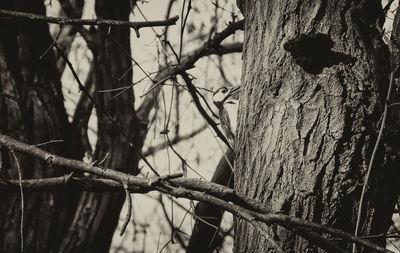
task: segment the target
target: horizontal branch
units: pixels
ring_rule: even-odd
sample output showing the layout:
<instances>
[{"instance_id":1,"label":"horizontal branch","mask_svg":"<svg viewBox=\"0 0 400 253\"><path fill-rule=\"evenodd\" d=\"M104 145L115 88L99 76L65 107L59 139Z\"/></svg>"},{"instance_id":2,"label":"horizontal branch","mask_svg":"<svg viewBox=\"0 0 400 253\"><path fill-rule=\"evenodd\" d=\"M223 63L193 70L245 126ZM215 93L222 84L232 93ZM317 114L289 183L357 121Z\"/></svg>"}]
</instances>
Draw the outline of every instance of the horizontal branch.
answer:
<instances>
[{"instance_id":1,"label":"horizontal branch","mask_svg":"<svg viewBox=\"0 0 400 253\"><path fill-rule=\"evenodd\" d=\"M64 176L51 178L37 179L26 179L22 180L22 185L24 192L41 192L61 190L76 191L104 192L117 192L124 193L123 185L111 179L91 178L79 178L66 175ZM19 180L4 180L0 179L0 191L4 191L13 192L19 191ZM129 192L134 193L146 193L152 190L151 186L147 188L133 185L129 186Z\"/></svg>"},{"instance_id":2,"label":"horizontal branch","mask_svg":"<svg viewBox=\"0 0 400 253\"><path fill-rule=\"evenodd\" d=\"M179 198L191 199L206 202L217 206L248 222L259 221L269 224L278 224L284 227L295 227L309 229L315 232L326 233L337 236L349 241L357 243L370 249L377 252L387 252L384 248L346 232L324 225L294 217L278 213L270 213L266 210L259 212L247 209L245 205L239 205L228 201L221 197L217 197L212 195L208 192L209 188L205 188L200 191L193 190L188 187L201 189L200 185L192 186L188 183L186 188L178 183L185 179L179 178L175 179L156 177L151 179L138 177L103 167L96 166L76 160L55 155L42 150L35 146L26 144L4 135L0 134L0 145L19 152L30 155L46 162L50 165L63 167L76 171L84 172L114 180L124 185L140 187L150 190L155 190ZM218 186L221 188L226 188L226 193L235 194L232 189L222 186ZM318 236L314 232L312 236ZM196 182L203 182L200 179Z\"/></svg>"},{"instance_id":3,"label":"horizontal branch","mask_svg":"<svg viewBox=\"0 0 400 253\"><path fill-rule=\"evenodd\" d=\"M121 26L127 26L136 30L144 27L165 26L174 25L179 18L180 17L176 16L166 20L150 21L132 22L124 20L113 20L100 18L94 19L82 19L61 17L57 17L45 16L31 13L12 11L8 10L0 9L0 15L7 17L23 19L34 21L38 21L57 24L62 25L98 25Z\"/></svg>"}]
</instances>

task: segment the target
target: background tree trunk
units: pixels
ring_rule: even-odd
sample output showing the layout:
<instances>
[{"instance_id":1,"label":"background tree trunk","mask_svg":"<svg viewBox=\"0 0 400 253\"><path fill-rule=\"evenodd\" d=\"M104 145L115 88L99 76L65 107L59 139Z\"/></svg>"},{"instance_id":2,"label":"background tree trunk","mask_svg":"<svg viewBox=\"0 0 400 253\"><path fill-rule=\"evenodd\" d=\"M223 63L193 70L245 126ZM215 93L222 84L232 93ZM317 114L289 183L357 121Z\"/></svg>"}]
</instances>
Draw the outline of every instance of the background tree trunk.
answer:
<instances>
[{"instance_id":1,"label":"background tree trunk","mask_svg":"<svg viewBox=\"0 0 400 253\"><path fill-rule=\"evenodd\" d=\"M68 120L61 91L60 76L52 49L42 60L38 59L52 43L47 24L3 19L1 21L0 48L1 84L0 109L2 117L0 121L1 132L28 143L37 144L56 139L64 140L64 142L44 146L43 148L55 154L81 159L85 151L91 151L87 137L87 123L93 106L86 96L82 96L71 124ZM113 234L118 223L120 213L125 197L120 193L107 193L69 192L30 193L25 195L24 232L25 252L108 252ZM98 161L104 160L103 166L137 175L139 157L129 144L122 131L141 149L147 130L146 125L136 118L134 108L134 97L131 89L111 100L114 93L100 93L95 96L97 102L115 121L119 127L114 126L103 112L98 111L98 141L94 158ZM131 68L129 27L104 27L100 26L94 36L94 43L89 45L93 53L94 62L87 81L87 90L94 86L98 90L111 89L131 84L132 78ZM0 224L1 229L0 240L1 252L19 252L20 194L1 192ZM23 178L40 178L61 175L67 173L28 157L22 156L20 161L23 172ZM113 2L98 0L96 4L97 15L106 18L127 20L130 12L129 1ZM0 8L46 15L43 1L1 1ZM15 162L9 152L3 149L1 159L1 178L18 178Z\"/></svg>"},{"instance_id":2,"label":"background tree trunk","mask_svg":"<svg viewBox=\"0 0 400 253\"><path fill-rule=\"evenodd\" d=\"M27 22L10 19L1 19L0 24L0 94L0 132L30 144L38 144L54 140L63 140L63 143L55 143L41 146L46 150L55 154L80 159L83 155L79 139L69 124L64 106L59 73L56 67L54 55L51 51L40 60L40 57L52 43L47 24ZM66 192L61 191L44 193L25 193L24 226L24 238L25 252L54 252L62 239L75 211L78 195L74 192ZM21 202L19 193L0 192L0 252L20 252L20 232ZM39 178L63 175L67 172L26 156L17 155L21 168L23 178ZM6 0L0 2L0 8L14 10L30 12L45 15L45 9L42 0L18 1L10 1ZM14 179L18 178L17 166L14 158L8 150L2 149L0 162L1 166L0 173L1 178Z\"/></svg>"},{"instance_id":3,"label":"background tree trunk","mask_svg":"<svg viewBox=\"0 0 400 253\"><path fill-rule=\"evenodd\" d=\"M116 170L130 173L136 175L138 171L139 156L129 144L128 140L124 135L135 141L135 145L141 150L147 129L145 124L140 124L135 114L133 93L131 89L111 99L120 91L104 93L96 93L96 100L102 110L97 109L98 125L98 140L94 159L98 161L104 160L102 166ZM124 193L102 193L84 192L81 197L76 214L61 248L62 252L109 252L112 237L118 224L120 212L125 199ZM95 44L90 47L93 54L93 70L90 78L93 82L96 90L107 90L127 86L132 83L132 72L127 70L131 69L130 30L126 27L113 27L99 26L97 31ZM98 17L110 19L128 20L130 11L129 1L112 2L105 0L97 0L95 9ZM105 111L115 120L116 126L107 118Z\"/></svg>"},{"instance_id":4,"label":"background tree trunk","mask_svg":"<svg viewBox=\"0 0 400 253\"><path fill-rule=\"evenodd\" d=\"M242 1L242 10L245 16L245 32L243 58L242 94L240 99L239 120L235 167L235 190L262 202L274 211L329 225L353 233L355 228L358 205L366 171L377 136L387 90L390 71L388 62L389 58L387 47L383 43L375 25L383 14L379 1L303 1L294 0L290 1ZM398 161L381 146L376 156L365 201L360 234L376 234L386 232L390 224L393 206L398 196L398 190L395 186L394 178L398 178ZM266 252L270 246L256 230L243 221L238 219L235 236L235 252ZM316 247L282 227L270 226L270 235L288 252L317 252ZM333 52L329 50L329 37L334 43ZM328 49L312 55L326 44ZM348 249L350 244L341 241L340 245ZM384 238L374 241L385 246ZM315 33L324 33L328 36L319 35Z\"/></svg>"}]
</instances>

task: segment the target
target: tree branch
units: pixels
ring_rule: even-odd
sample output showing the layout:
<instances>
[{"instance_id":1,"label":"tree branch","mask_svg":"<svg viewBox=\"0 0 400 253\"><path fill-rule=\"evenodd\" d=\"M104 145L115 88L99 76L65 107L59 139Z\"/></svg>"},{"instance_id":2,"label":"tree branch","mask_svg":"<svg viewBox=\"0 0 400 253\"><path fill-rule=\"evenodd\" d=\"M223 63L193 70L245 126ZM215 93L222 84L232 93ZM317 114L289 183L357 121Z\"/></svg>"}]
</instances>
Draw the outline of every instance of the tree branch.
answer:
<instances>
[{"instance_id":1,"label":"tree branch","mask_svg":"<svg viewBox=\"0 0 400 253\"><path fill-rule=\"evenodd\" d=\"M232 42L234 43L229 43L223 44L217 47L213 48L208 51L206 55L217 55L221 56L225 54L240 52L242 52L243 44L244 43L238 42Z\"/></svg>"},{"instance_id":2,"label":"tree branch","mask_svg":"<svg viewBox=\"0 0 400 253\"><path fill-rule=\"evenodd\" d=\"M89 95L88 97L84 91L81 94L73 115L72 126L74 130L79 136L81 140L84 151L92 153L92 149L89 140L87 131L88 131L89 124L88 124L93 108L94 103L90 100ZM94 89L95 91L94 82L94 63L91 61L89 70L87 74L87 77L84 84L85 90L89 93L90 97L94 97Z\"/></svg>"},{"instance_id":3,"label":"tree branch","mask_svg":"<svg viewBox=\"0 0 400 253\"><path fill-rule=\"evenodd\" d=\"M224 135L219 129L216 123L210 117L202 106L197 95L195 86L193 85L191 80L188 75L185 71L183 71L180 73L186 84L196 106L198 110L203 117L207 122L213 129L219 138L220 138L232 151L233 149L228 141Z\"/></svg>"},{"instance_id":4,"label":"tree branch","mask_svg":"<svg viewBox=\"0 0 400 253\"><path fill-rule=\"evenodd\" d=\"M79 19L75 18L55 17L46 16L23 12L12 11L8 10L0 9L0 14L7 17L17 18L24 19L32 21L37 21L57 24L62 25L97 25L120 26L127 26L136 30L145 27L164 26L175 25L179 17L177 16L171 18L166 20L152 21L131 22L129 21L122 20L100 19L102 18L92 19Z\"/></svg>"},{"instance_id":5,"label":"tree branch","mask_svg":"<svg viewBox=\"0 0 400 253\"><path fill-rule=\"evenodd\" d=\"M123 186L119 183L113 180L108 179L90 178L83 178L73 177L70 175L63 176L50 178L38 179L26 179L22 180L22 187L25 192L42 192L62 190L75 191L81 191L100 192L98 193L107 192L117 192L124 193ZM19 180L4 180L0 179L0 190L3 191L14 192L19 190ZM151 186L147 188L142 187L138 187L134 185L129 185L129 192L134 193L146 193L152 190Z\"/></svg>"},{"instance_id":6,"label":"tree branch","mask_svg":"<svg viewBox=\"0 0 400 253\"><path fill-rule=\"evenodd\" d=\"M243 206L230 202L223 197L217 197L210 194L208 189L213 188L212 183L207 183L209 187L202 189L199 183L192 185L187 183L191 180L179 178L175 179L169 179L169 177L157 177L152 179L142 178L117 171L107 168L101 167L75 160L51 154L32 145L25 144L7 136L0 134L0 144L10 149L30 155L44 161L49 165L57 165L53 168L65 167L75 171L84 172L125 183L129 186L133 185L147 189L155 190L179 198L184 198L207 202L216 205L223 209L248 222L259 221L269 224L278 224L284 227L289 226L296 228L310 229L314 232L327 233L361 245L377 252L387 252L386 249L375 244L346 232L324 225L278 213L270 213L264 207L263 212L252 211ZM220 189L225 189L233 194L233 190L223 186L219 186ZM183 182L185 182L191 187L185 188ZM191 179L192 182L200 182L200 180ZM218 193L215 188L213 193ZM313 237L319 234L313 233ZM202 191L193 190L197 188ZM260 202L259 205L264 206Z\"/></svg>"},{"instance_id":7,"label":"tree branch","mask_svg":"<svg viewBox=\"0 0 400 253\"><path fill-rule=\"evenodd\" d=\"M170 67L162 68L163 70L152 80L154 84L149 90L152 90L156 87L172 77L177 75L184 71L189 69L193 67L196 62L202 57L210 55L215 49L220 47L220 44L224 39L233 34L238 30L243 30L244 20L231 23L224 30L219 33L216 33L213 38L208 40L199 48L184 56L182 56L181 63ZM138 118L144 119L143 115L148 115L154 103L152 97L145 100L137 111ZM218 52L221 53L221 51Z\"/></svg>"}]
</instances>

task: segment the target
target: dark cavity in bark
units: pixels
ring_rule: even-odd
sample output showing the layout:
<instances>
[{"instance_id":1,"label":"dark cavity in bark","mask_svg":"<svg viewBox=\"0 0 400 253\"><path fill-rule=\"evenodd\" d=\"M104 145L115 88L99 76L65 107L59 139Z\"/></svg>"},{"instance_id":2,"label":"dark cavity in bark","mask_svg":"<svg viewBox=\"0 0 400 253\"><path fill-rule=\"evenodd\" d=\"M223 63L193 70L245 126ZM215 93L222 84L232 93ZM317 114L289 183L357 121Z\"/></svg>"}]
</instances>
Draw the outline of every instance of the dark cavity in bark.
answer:
<instances>
[{"instance_id":1,"label":"dark cavity in bark","mask_svg":"<svg viewBox=\"0 0 400 253\"><path fill-rule=\"evenodd\" d=\"M284 43L284 49L290 53L296 63L305 71L312 74L318 74L322 72L323 68L328 67L339 64L341 62L347 64L354 63L356 59L350 56L343 53L337 52L331 50L334 44L334 43L328 34L316 33L314 34L301 34L297 37L290 40Z\"/></svg>"}]
</instances>

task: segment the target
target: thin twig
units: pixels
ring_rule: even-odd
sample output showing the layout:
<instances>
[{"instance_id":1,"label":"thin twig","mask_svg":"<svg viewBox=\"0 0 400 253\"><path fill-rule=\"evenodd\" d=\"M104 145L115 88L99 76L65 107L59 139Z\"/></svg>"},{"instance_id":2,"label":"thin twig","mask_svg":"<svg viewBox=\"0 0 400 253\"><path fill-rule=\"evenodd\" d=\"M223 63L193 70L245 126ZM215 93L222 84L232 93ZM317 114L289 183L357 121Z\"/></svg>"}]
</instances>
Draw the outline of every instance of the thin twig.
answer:
<instances>
[{"instance_id":1,"label":"thin twig","mask_svg":"<svg viewBox=\"0 0 400 253\"><path fill-rule=\"evenodd\" d=\"M173 201L175 205L179 207L187 213L193 216L194 219L198 220L211 227L215 229L216 230L218 230L218 227L208 222L199 216L195 214L197 213L190 211L191 207L188 209L181 204L177 201L173 200L173 199L170 195L169 198ZM151 198L157 200L156 198L152 198L151 196L146 196Z\"/></svg>"},{"instance_id":2,"label":"thin twig","mask_svg":"<svg viewBox=\"0 0 400 253\"><path fill-rule=\"evenodd\" d=\"M24 227L23 225L24 221L24 197L22 183L22 174L20 165L18 160L15 154L14 150L11 149L10 152L12 155L16 163L18 173L18 177L21 202L21 210L20 229L20 251L21 253L24 252L24 239L23 235Z\"/></svg>"},{"instance_id":3,"label":"thin twig","mask_svg":"<svg viewBox=\"0 0 400 253\"><path fill-rule=\"evenodd\" d=\"M171 241L175 240L174 239L174 235L177 238L182 248L185 248L185 246L184 242L182 238L179 234L177 230L179 229L175 227L173 221L173 212L171 215L171 219L169 218L168 213L166 209L165 205L162 198L162 194L159 194L158 198L155 199L159 202L165 217L165 218L170 226L171 230ZM171 200L171 204L173 202L172 198Z\"/></svg>"},{"instance_id":4,"label":"thin twig","mask_svg":"<svg viewBox=\"0 0 400 253\"><path fill-rule=\"evenodd\" d=\"M207 126L205 123L204 125L190 133L185 135L180 136L180 135L173 137L170 144L173 145L174 145L182 141L187 140L192 138L198 134L204 131L207 127ZM166 147L166 145L165 143L161 143L161 144L154 146L150 147L145 151L142 153L146 156L147 156L151 155L160 150Z\"/></svg>"},{"instance_id":5,"label":"thin twig","mask_svg":"<svg viewBox=\"0 0 400 253\"><path fill-rule=\"evenodd\" d=\"M213 116L218 118L218 117L211 108L211 107L206 99L202 93L197 90L197 89L196 87L196 92L200 97L203 101Z\"/></svg>"},{"instance_id":6,"label":"thin twig","mask_svg":"<svg viewBox=\"0 0 400 253\"><path fill-rule=\"evenodd\" d=\"M14 96L7 94L0 93L0 97L4 97L8 99L13 100L13 101L18 102L18 100L16 96Z\"/></svg>"},{"instance_id":7,"label":"thin twig","mask_svg":"<svg viewBox=\"0 0 400 253\"><path fill-rule=\"evenodd\" d=\"M367 172L365 177L359 204L358 206L357 221L356 220L355 236L357 236L361 220L362 209L366 191L368 184L369 178L371 173L374 160L378 147L380 143L385 125L387 114L389 102L390 95L393 83L394 74L393 70L390 75L390 78L389 85L385 102L383 116L378 136L374 147L368 167ZM355 253L356 251L356 246L357 245L353 244L352 252Z\"/></svg>"},{"instance_id":8,"label":"thin twig","mask_svg":"<svg viewBox=\"0 0 400 253\"><path fill-rule=\"evenodd\" d=\"M127 203L128 201L128 208L124 223L123 224L120 232L120 236L122 236L124 233L129 223L131 217L132 209L132 198L131 198L128 186L129 185L128 183L124 183L123 186L125 192L126 198Z\"/></svg>"},{"instance_id":9,"label":"thin twig","mask_svg":"<svg viewBox=\"0 0 400 253\"><path fill-rule=\"evenodd\" d=\"M175 154L181 161L182 163L183 173L187 178L187 172L185 172L186 165L190 169L201 178L205 180L204 176L203 176L189 165L185 159L176 151L172 144L170 139L169 138L168 133L166 136L168 145Z\"/></svg>"},{"instance_id":10,"label":"thin twig","mask_svg":"<svg viewBox=\"0 0 400 253\"><path fill-rule=\"evenodd\" d=\"M151 28L153 32L156 36L156 38L160 41L160 45L161 44L165 55L167 54L167 50L165 46L166 45L163 45L161 37L162 37L162 35L157 33L157 32L152 26ZM146 22L147 21L148 21L147 17L144 14L138 5L136 5L136 7L139 12ZM133 13L133 9L131 4L132 15ZM165 18L168 19L169 19L169 15L168 17ZM169 26L166 26L166 30L168 27Z\"/></svg>"},{"instance_id":11,"label":"thin twig","mask_svg":"<svg viewBox=\"0 0 400 253\"><path fill-rule=\"evenodd\" d=\"M42 60L54 46L57 42L62 32L63 25L59 25L59 31L56 37L51 44L43 53L39 58L39 60Z\"/></svg>"},{"instance_id":12,"label":"thin twig","mask_svg":"<svg viewBox=\"0 0 400 253\"><path fill-rule=\"evenodd\" d=\"M169 1L165 17L166 17L167 20L170 16L170 15L172 8L173 5L176 0L169 0ZM167 40L168 38L168 32L169 28L168 25L165 29L164 34L164 40Z\"/></svg>"},{"instance_id":13,"label":"thin twig","mask_svg":"<svg viewBox=\"0 0 400 253\"><path fill-rule=\"evenodd\" d=\"M63 140L59 139L61 140L52 140L45 142L37 144L34 146L39 147L44 146L50 144L57 143L61 143L65 141Z\"/></svg>"},{"instance_id":14,"label":"thin twig","mask_svg":"<svg viewBox=\"0 0 400 253\"><path fill-rule=\"evenodd\" d=\"M179 51L179 62L178 60L179 64L181 59L182 54L183 42L183 37L185 28L190 11L192 7L191 4L191 0L188 0L188 2L187 11L185 16L181 21L180 34ZM183 17L186 0L184 0L182 6L182 14L181 12L182 17Z\"/></svg>"},{"instance_id":15,"label":"thin twig","mask_svg":"<svg viewBox=\"0 0 400 253\"><path fill-rule=\"evenodd\" d=\"M400 102L393 102L395 103L390 103L392 104L388 105L389 107L398 106L400 105Z\"/></svg>"}]
</instances>

